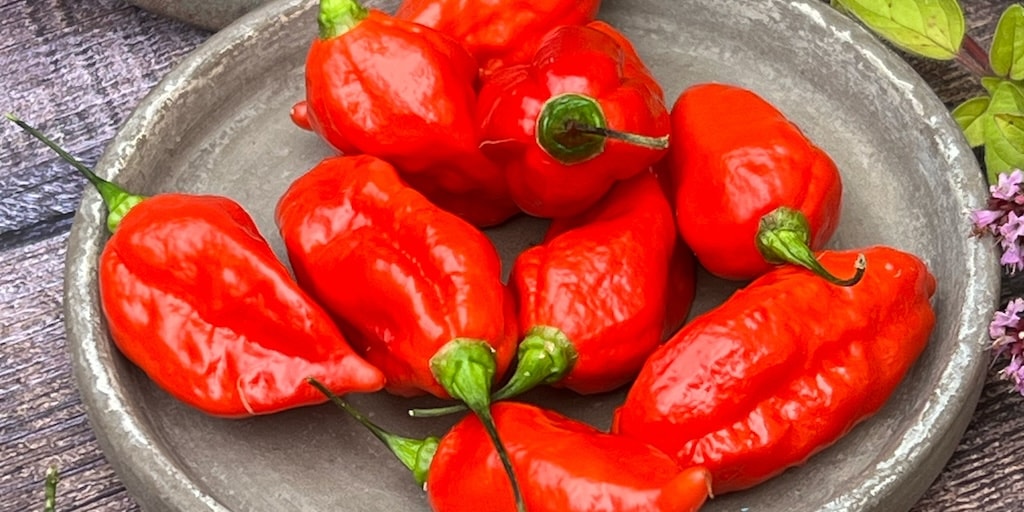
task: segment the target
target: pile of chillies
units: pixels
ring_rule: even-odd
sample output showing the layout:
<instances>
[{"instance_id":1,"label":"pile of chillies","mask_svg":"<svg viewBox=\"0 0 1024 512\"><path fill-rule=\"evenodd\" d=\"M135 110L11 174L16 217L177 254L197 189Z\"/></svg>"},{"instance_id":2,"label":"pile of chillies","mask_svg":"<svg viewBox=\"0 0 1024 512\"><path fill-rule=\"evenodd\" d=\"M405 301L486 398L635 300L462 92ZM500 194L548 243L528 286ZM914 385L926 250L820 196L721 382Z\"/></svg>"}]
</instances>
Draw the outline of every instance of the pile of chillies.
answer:
<instances>
[{"instance_id":1,"label":"pile of chillies","mask_svg":"<svg viewBox=\"0 0 1024 512\"><path fill-rule=\"evenodd\" d=\"M687 88L669 109L663 91L626 36L596 18L598 0L405 0L394 15L366 8L356 0L323 0L305 66L306 96L292 108L291 120L339 151L296 179L276 204L276 221L291 268L278 261L246 211L229 197L175 193L138 197L99 177L22 121L10 118L56 150L96 186L109 210L110 237L98 262L100 300L114 344L169 394L202 412L231 419L333 401L380 439L410 469L436 511L695 511L712 495L753 487L824 449L882 406L925 347L935 320L930 301L937 283L919 257L885 246L822 251L839 224L842 184L835 163L775 107L750 90L717 82ZM429 395L455 401L450 407L409 411L414 417L472 411L440 438L408 439L386 431L348 404L340 395L381 391L402 396ZM544 384L591 395L631 386L607 432L514 398ZM522 214L552 219L542 242L517 256L506 283L496 248L481 230ZM696 265L721 278L748 282L724 303L686 322L695 295Z\"/></svg>"}]
</instances>

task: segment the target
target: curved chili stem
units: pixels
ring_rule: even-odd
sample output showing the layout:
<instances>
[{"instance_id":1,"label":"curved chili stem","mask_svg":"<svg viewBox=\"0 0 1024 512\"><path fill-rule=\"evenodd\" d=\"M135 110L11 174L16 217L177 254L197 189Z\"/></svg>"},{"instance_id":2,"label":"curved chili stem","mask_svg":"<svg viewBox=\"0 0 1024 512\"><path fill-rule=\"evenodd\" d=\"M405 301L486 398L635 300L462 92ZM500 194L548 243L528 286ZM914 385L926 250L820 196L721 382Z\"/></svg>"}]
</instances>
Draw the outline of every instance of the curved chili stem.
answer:
<instances>
[{"instance_id":1,"label":"curved chili stem","mask_svg":"<svg viewBox=\"0 0 1024 512\"><path fill-rule=\"evenodd\" d=\"M615 139L634 145L660 150L668 148L669 136L653 137L614 130L607 127L607 118L597 101L587 96L569 93L552 97L545 102L537 119L536 130L536 140L539 146L553 158L565 165L569 165L589 160L598 156L605 150L605 139Z\"/></svg>"},{"instance_id":2,"label":"curved chili stem","mask_svg":"<svg viewBox=\"0 0 1024 512\"><path fill-rule=\"evenodd\" d=\"M56 501L57 485L59 481L59 473L56 466L50 466L47 470L44 483L44 512L56 512Z\"/></svg>"},{"instance_id":3,"label":"curved chili stem","mask_svg":"<svg viewBox=\"0 0 1024 512\"><path fill-rule=\"evenodd\" d=\"M440 441L437 437L429 437L425 439L416 439L399 436L384 430L350 404L332 392L315 378L309 377L306 381L327 397L330 401L343 410L359 422L388 447L392 452L412 473L417 482L421 486L425 484L431 463Z\"/></svg>"},{"instance_id":4,"label":"curved chili stem","mask_svg":"<svg viewBox=\"0 0 1024 512\"><path fill-rule=\"evenodd\" d=\"M634 145L646 147L652 149L660 150L669 148L669 136L655 137L647 136L600 127L593 127L570 121L566 124L566 129L571 132L576 132L604 137L621 141Z\"/></svg>"},{"instance_id":5,"label":"curved chili stem","mask_svg":"<svg viewBox=\"0 0 1024 512\"><path fill-rule=\"evenodd\" d=\"M357 0L321 0L318 17L319 37L325 40L337 37L347 32L368 16L369 11Z\"/></svg>"},{"instance_id":6,"label":"curved chili stem","mask_svg":"<svg viewBox=\"0 0 1024 512\"><path fill-rule=\"evenodd\" d=\"M11 113L5 113L6 117L28 133L52 149L65 161L77 169L96 189L100 194L108 210L107 226L111 233L115 232L121 221L130 209L145 199L145 196L135 195L127 192L119 186L96 175L93 170L83 164L38 130L23 121Z\"/></svg>"},{"instance_id":7,"label":"curved chili stem","mask_svg":"<svg viewBox=\"0 0 1024 512\"><path fill-rule=\"evenodd\" d=\"M491 401L490 396L497 365L494 354L494 350L487 342L465 338L456 338L444 345L430 360L430 368L435 378L452 397L462 401L473 411L480 420L493 443L511 483L518 512L526 512L525 503L523 499L521 489L506 448L501 440L490 410Z\"/></svg>"},{"instance_id":8,"label":"curved chili stem","mask_svg":"<svg viewBox=\"0 0 1024 512\"><path fill-rule=\"evenodd\" d=\"M491 396L491 403L519 395L542 384L552 384L561 380L572 370L578 358L578 353L574 345L560 329L549 326L537 326L530 329L518 347L518 362L515 373L505 385ZM415 417L435 417L465 411L467 407L463 403L451 406L425 409L411 409L409 415Z\"/></svg>"},{"instance_id":9,"label":"curved chili stem","mask_svg":"<svg viewBox=\"0 0 1024 512\"><path fill-rule=\"evenodd\" d=\"M769 263L792 263L808 269L830 282L840 286L852 286L859 282L865 272L867 260L860 254L855 264L855 274L847 279L836 277L821 265L810 248L810 229L808 221L802 212L788 207L780 207L762 217L756 239L757 248Z\"/></svg>"}]
</instances>

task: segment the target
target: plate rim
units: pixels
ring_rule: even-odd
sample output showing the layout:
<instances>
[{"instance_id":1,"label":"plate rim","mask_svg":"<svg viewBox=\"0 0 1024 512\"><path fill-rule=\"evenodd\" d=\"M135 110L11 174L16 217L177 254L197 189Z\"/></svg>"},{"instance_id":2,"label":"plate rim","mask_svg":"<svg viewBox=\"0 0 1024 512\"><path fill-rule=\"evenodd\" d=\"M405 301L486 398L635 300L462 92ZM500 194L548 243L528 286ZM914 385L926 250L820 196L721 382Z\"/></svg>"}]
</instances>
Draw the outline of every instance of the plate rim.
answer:
<instances>
[{"instance_id":1,"label":"plate rim","mask_svg":"<svg viewBox=\"0 0 1024 512\"><path fill-rule=\"evenodd\" d=\"M147 510L176 510L220 512L230 510L194 482L139 417L130 413L125 387L110 363L111 352L95 286L95 269L105 236L102 204L97 192L86 190L72 224L65 263L64 306L65 328L75 376L91 427L103 452L132 497ZM924 474L916 474L915 483L924 482L917 498L896 508L910 509L939 475L965 433L978 402L987 373L987 332L983 325L998 305L1000 274L996 246L982 243L968 243L968 280L978 292L966 296L957 327L957 351L943 367L946 377L932 395L956 398L931 411L936 416L930 427L942 432L939 443L916 443L904 437L897 445L906 451L892 454L905 462L909 457ZM196 47L143 98L106 148L95 169L103 178L117 180L134 150L146 139L149 127L160 120L159 112L174 101L192 76L217 66L217 57L251 44L251 36L272 22L299 16L316 4L316 0L274 0L246 14ZM987 188L977 161L946 108L916 70L866 30L816 0L777 1L778 4L844 31L850 43L893 78L925 91L925 107L946 114L924 119L958 151L943 155L955 174L949 178L960 181L958 205L983 205ZM823 510L895 510L890 499L898 487L907 485L899 473L883 470L827 505ZM86 304L89 308L71 306Z\"/></svg>"}]
</instances>

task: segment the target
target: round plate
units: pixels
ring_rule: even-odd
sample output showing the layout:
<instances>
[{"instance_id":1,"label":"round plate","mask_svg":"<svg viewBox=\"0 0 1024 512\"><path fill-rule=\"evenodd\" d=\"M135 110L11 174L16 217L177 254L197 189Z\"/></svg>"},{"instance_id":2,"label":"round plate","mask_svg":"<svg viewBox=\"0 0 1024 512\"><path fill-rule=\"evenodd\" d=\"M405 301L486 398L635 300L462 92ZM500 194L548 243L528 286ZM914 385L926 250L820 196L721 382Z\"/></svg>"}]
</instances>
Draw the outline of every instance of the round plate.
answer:
<instances>
[{"instance_id":1,"label":"round plate","mask_svg":"<svg viewBox=\"0 0 1024 512\"><path fill-rule=\"evenodd\" d=\"M186 22L211 31L219 30L239 17L262 4L268 0L129 0L129 3L155 13Z\"/></svg>"},{"instance_id":2,"label":"round plate","mask_svg":"<svg viewBox=\"0 0 1024 512\"><path fill-rule=\"evenodd\" d=\"M883 243L916 253L928 263L940 282L934 302L938 321L928 349L881 412L805 464L749 491L716 497L705 510L734 511L755 504L758 511L896 511L910 508L939 473L965 430L980 391L987 361L985 324L997 302L999 270L994 247L969 237L968 209L985 203L986 189L977 163L943 105L914 71L867 33L817 0L607 0L600 15L630 36L673 100L689 84L705 81L730 82L754 89L780 108L836 160L845 181L843 220L831 246L845 249ZM96 261L106 238L99 195L86 192L72 231L66 277L66 320L77 378L96 434L127 488L147 510L276 512L281 510L414 511L429 509L423 494L407 471L366 431L329 405L243 420L209 418L172 400L118 353L109 338L97 299ZM312 0L284 0L265 5L218 33L173 71L139 106L98 163L98 172L136 192L188 191L229 195L247 207L280 256L284 254L271 216L277 199L290 182L330 153L313 134L294 128L287 115L293 102L303 97L304 53L317 31ZM412 420L403 414L408 407L432 404L430 399L403 400L376 393L352 398L385 427L409 436L440 434L456 419ZM586 398L545 390L526 397L606 429L625 392ZM491 232L507 258L539 238L544 222L524 218ZM700 275L694 315L716 305L737 286ZM393 10L395 2L374 5Z\"/></svg>"}]
</instances>

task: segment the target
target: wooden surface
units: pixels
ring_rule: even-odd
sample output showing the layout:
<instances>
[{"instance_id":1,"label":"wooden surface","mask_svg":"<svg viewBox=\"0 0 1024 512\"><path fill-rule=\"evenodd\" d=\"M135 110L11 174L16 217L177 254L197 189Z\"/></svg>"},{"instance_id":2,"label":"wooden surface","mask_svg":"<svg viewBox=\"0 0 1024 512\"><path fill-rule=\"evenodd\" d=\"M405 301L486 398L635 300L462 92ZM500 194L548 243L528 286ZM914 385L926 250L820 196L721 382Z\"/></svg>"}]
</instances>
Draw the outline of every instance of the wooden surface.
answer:
<instances>
[{"instance_id":1,"label":"wooden surface","mask_svg":"<svg viewBox=\"0 0 1024 512\"><path fill-rule=\"evenodd\" d=\"M71 375L62 317L62 278L67 234L85 182L50 151L17 132L13 124L0 122L0 361L0 511L41 510L45 467L55 463L62 471L58 502L60 510L139 510L99 451ZM137 102L189 51L205 40L210 33L139 10L120 0L0 0L0 109L16 113L51 134L71 152L92 165ZM915 508L916 512L951 511L1024 511L1024 399L995 377L994 368L967 433L945 469ZM976 82L955 64L910 59L912 64L950 107L980 91ZM998 16L1011 2L1004 0L963 0L970 32L987 48ZM1007 283L1005 293L1023 289L1017 282Z\"/></svg>"}]
</instances>

